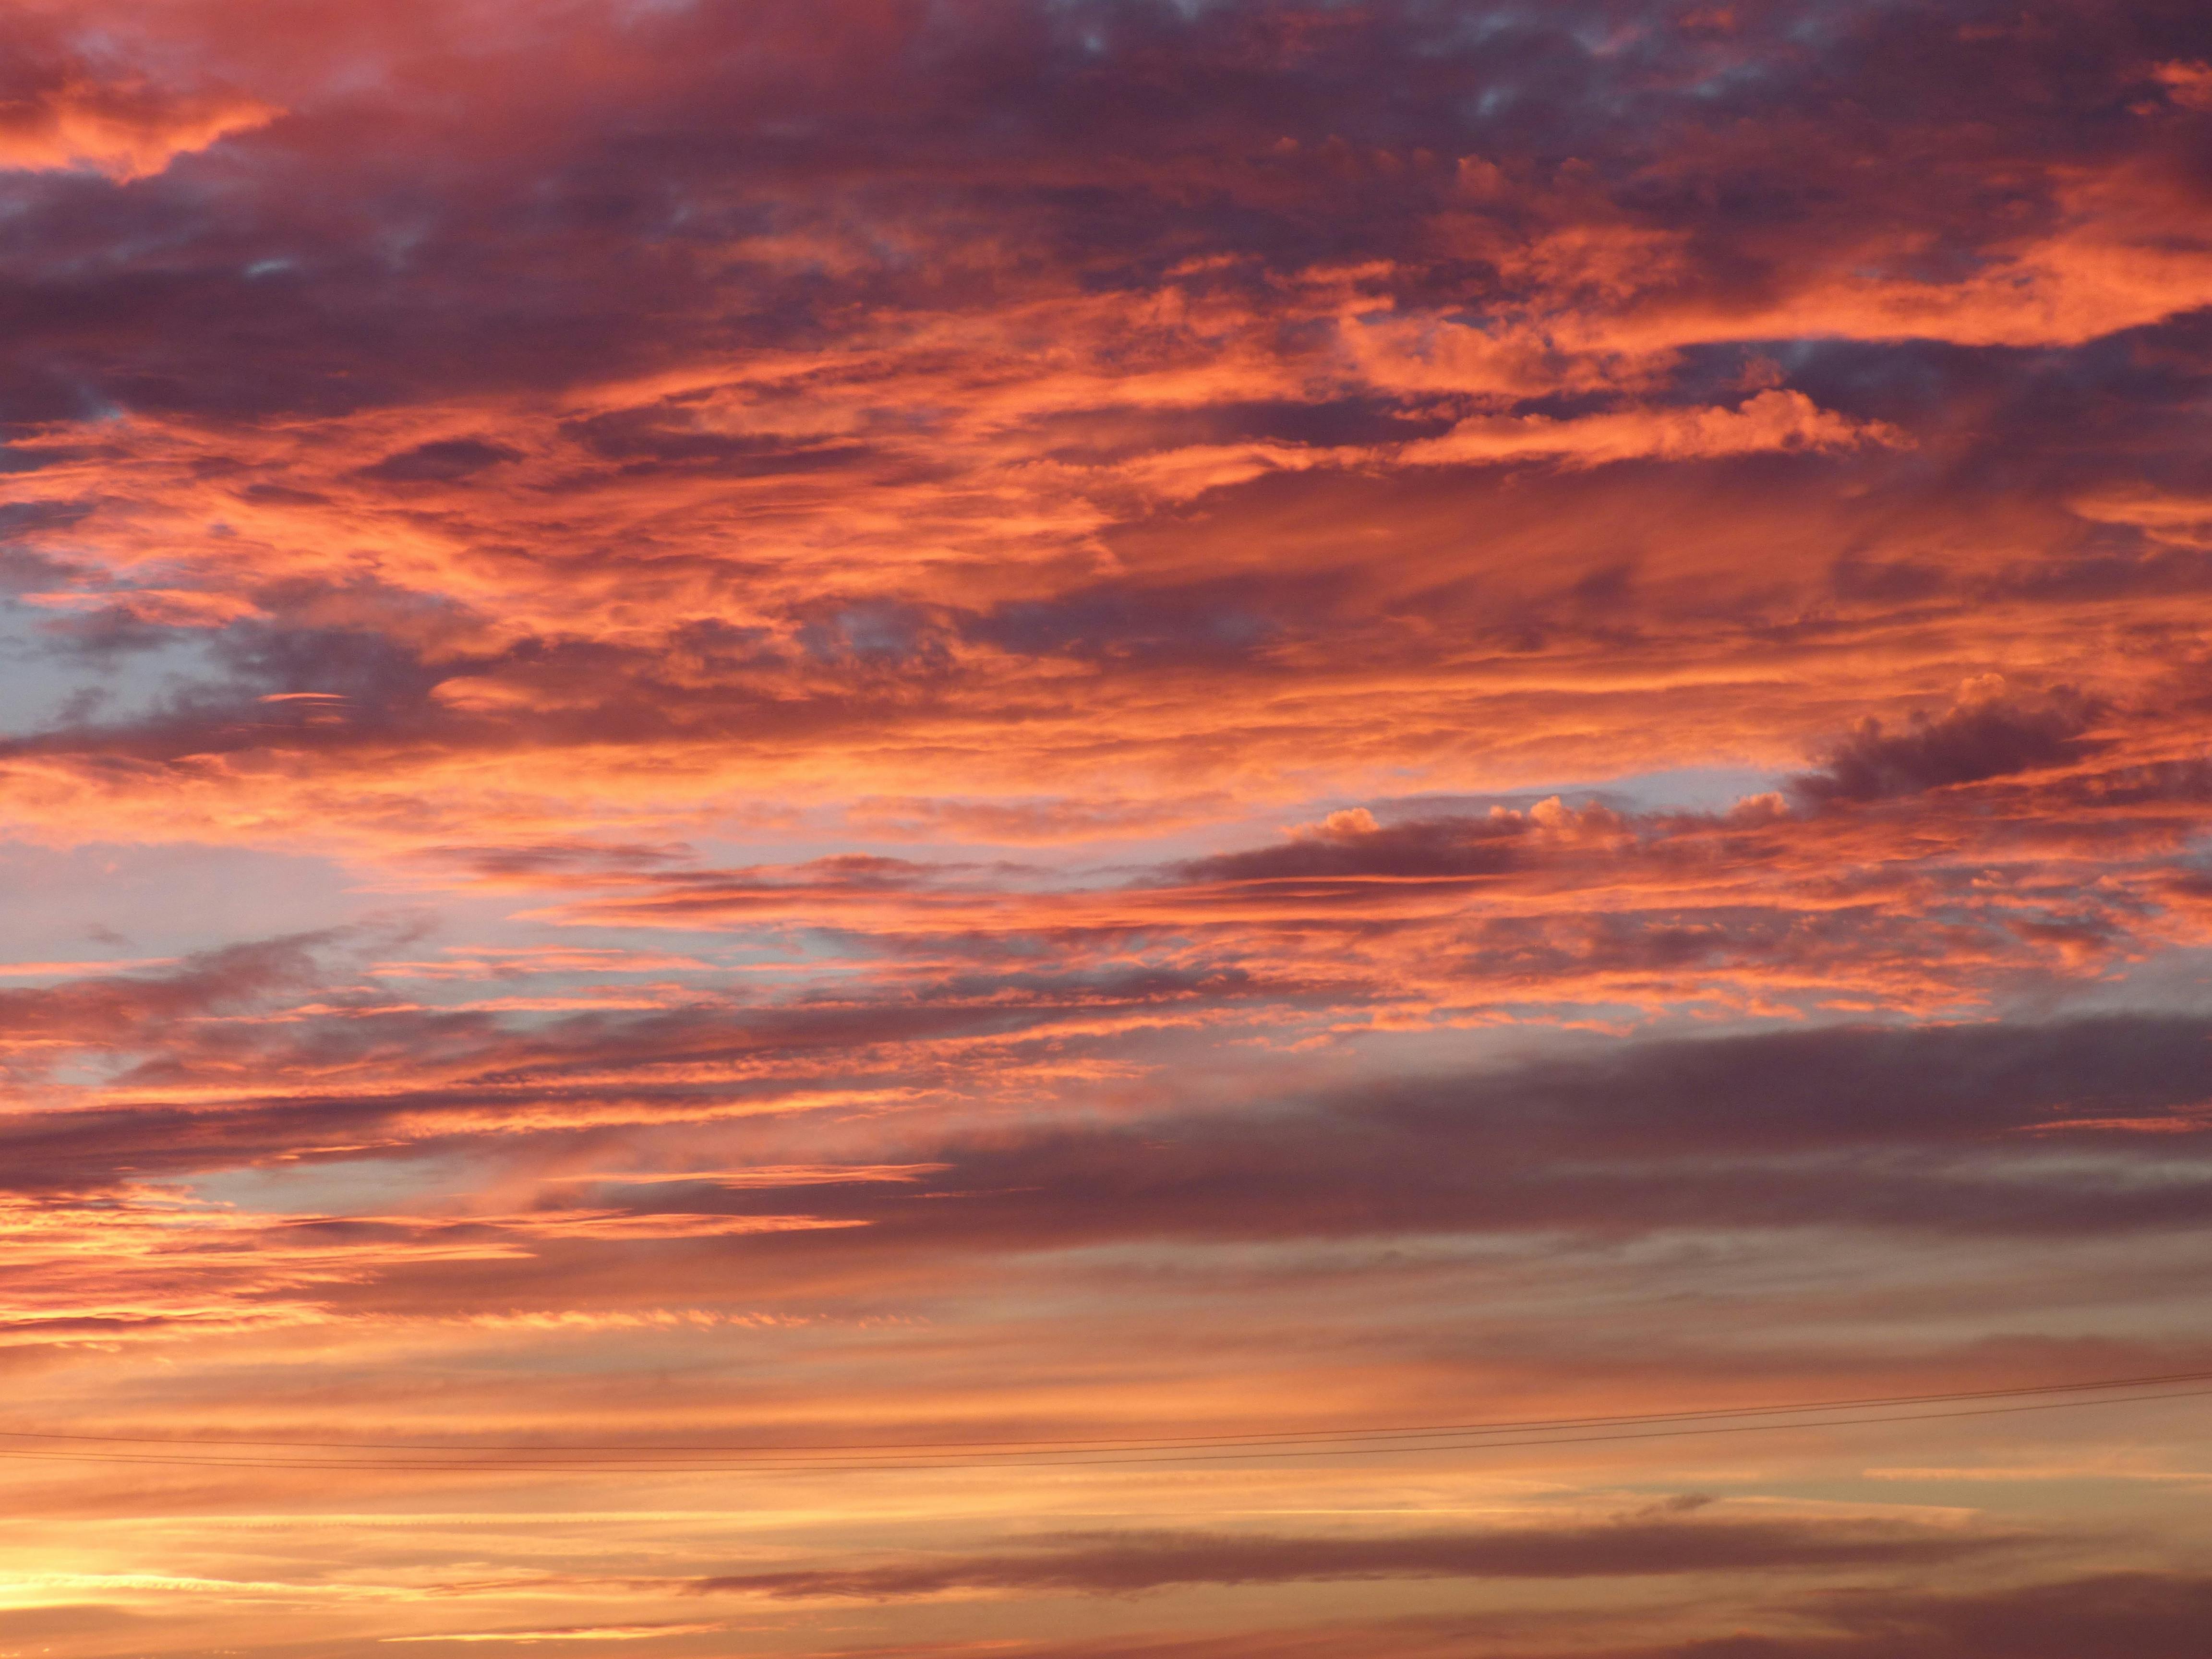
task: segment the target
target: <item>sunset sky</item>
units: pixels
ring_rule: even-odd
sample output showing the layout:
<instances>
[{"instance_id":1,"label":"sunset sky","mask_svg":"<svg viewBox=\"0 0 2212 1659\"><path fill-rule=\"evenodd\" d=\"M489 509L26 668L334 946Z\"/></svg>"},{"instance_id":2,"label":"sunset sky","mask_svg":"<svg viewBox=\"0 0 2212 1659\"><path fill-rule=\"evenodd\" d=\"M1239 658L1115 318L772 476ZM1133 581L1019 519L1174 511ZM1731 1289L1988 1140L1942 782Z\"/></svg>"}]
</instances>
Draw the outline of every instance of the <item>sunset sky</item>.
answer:
<instances>
[{"instance_id":1,"label":"sunset sky","mask_svg":"<svg viewBox=\"0 0 2212 1659\"><path fill-rule=\"evenodd\" d=\"M522 1652L686 1659L2203 1659L2212 1605L2212 12L2193 0L0 0L0 1659L388 1659Z\"/></svg>"}]
</instances>

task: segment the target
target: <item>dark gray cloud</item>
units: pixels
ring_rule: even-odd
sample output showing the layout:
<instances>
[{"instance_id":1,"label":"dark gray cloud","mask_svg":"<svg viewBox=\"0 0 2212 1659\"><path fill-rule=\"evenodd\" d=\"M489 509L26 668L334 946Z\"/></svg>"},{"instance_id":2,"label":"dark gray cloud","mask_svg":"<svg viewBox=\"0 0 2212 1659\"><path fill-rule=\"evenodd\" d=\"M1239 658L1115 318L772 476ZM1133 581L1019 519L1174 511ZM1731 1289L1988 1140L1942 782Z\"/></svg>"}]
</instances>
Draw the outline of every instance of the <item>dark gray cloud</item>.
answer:
<instances>
[{"instance_id":1,"label":"dark gray cloud","mask_svg":"<svg viewBox=\"0 0 2212 1659\"><path fill-rule=\"evenodd\" d=\"M2141 1572L2087 1577L1972 1595L1860 1590L1813 1599L1801 1609L1829 1629L1815 1634L1731 1636L1666 1646L1608 1651L1603 1659L1893 1659L1910 1654L1912 1659L2195 1659L2212 1613L2212 1579L2186 1574Z\"/></svg>"},{"instance_id":2,"label":"dark gray cloud","mask_svg":"<svg viewBox=\"0 0 2212 1659\"><path fill-rule=\"evenodd\" d=\"M1451 1578L1575 1578L1797 1571L1838 1567L1932 1569L2019 1545L2018 1538L1885 1522L1623 1517L1605 1522L1424 1532L1377 1538L1293 1536L1191 1532L1073 1534L1038 1538L999 1553L943 1555L874 1566L749 1572L705 1577L690 1586L696 1594L738 1593L781 1600L840 1599L899 1600L969 1589L1046 1594L1131 1595L1176 1586L1279 1584L1315 1580Z\"/></svg>"},{"instance_id":3,"label":"dark gray cloud","mask_svg":"<svg viewBox=\"0 0 2212 1659\"><path fill-rule=\"evenodd\" d=\"M1982 699L1956 706L1938 715L1916 714L1903 730L1887 730L1879 720L1868 719L1826 755L1820 770L1792 779L1790 789L1808 803L1874 800L2081 761L2095 751L2082 736L2098 710L2079 693L2065 689L2039 701Z\"/></svg>"}]
</instances>

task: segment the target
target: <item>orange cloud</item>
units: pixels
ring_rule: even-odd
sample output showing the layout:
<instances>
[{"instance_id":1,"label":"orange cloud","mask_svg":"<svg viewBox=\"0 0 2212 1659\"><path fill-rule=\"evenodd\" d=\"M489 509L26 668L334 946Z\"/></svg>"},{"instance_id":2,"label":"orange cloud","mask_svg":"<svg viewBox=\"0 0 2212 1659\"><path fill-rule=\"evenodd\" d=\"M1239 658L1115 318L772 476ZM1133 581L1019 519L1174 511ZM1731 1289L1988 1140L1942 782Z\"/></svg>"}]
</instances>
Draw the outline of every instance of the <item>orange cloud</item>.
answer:
<instances>
[{"instance_id":1,"label":"orange cloud","mask_svg":"<svg viewBox=\"0 0 2212 1659\"><path fill-rule=\"evenodd\" d=\"M2211 897L2212 502L2203 29L2158 3L1712 8L773 0L725 4L21 0L0 27L0 1647L122 1659L459 1642L808 1656L1683 1659L1744 1642L1784 1659L2197 1654L2199 1446ZM1458 1443L1450 1425L1534 1419L1544 1444Z\"/></svg>"},{"instance_id":2,"label":"orange cloud","mask_svg":"<svg viewBox=\"0 0 2212 1659\"><path fill-rule=\"evenodd\" d=\"M0 171L88 170L121 183L159 174L178 157L204 150L227 136L262 127L283 112L270 104L236 93L184 94L164 92L141 80L101 81L70 76L0 101Z\"/></svg>"},{"instance_id":3,"label":"orange cloud","mask_svg":"<svg viewBox=\"0 0 2212 1659\"><path fill-rule=\"evenodd\" d=\"M1857 423L1817 408L1802 392L1767 390L1757 393L1740 407L1625 412L1562 422L1540 416L1480 418L1461 422L1449 434L1408 446L1403 459L1414 465L1556 457L1580 465L1641 458L1675 459L1776 451L1818 450L1904 442L1902 434L1881 423Z\"/></svg>"}]
</instances>

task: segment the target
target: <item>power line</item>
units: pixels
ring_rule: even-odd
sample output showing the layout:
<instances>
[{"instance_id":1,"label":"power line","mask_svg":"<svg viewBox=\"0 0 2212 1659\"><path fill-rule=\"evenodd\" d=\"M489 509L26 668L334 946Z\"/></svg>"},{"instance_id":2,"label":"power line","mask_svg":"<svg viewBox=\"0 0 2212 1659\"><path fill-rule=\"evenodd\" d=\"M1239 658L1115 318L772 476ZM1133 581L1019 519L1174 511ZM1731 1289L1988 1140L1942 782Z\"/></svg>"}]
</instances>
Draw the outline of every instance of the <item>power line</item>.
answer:
<instances>
[{"instance_id":1,"label":"power line","mask_svg":"<svg viewBox=\"0 0 2212 1659\"><path fill-rule=\"evenodd\" d=\"M1274 1444L1314 1438L1340 1440L1591 1427L2016 1398L2212 1382L2212 1369L2065 1382L1877 1396L1833 1397L1813 1401L1666 1412L1385 1426L1348 1426L1213 1435L961 1441L689 1443L588 1443L455 1445L356 1439L336 1440L191 1436L116 1436L0 1429L0 1438L27 1438L132 1444L295 1448L354 1451L471 1452L504 1451L550 1455L603 1452L629 1455L776 1455L801 1453L969 1452L1076 1449L1134 1450L1197 1445Z\"/></svg>"},{"instance_id":2,"label":"power line","mask_svg":"<svg viewBox=\"0 0 2212 1659\"><path fill-rule=\"evenodd\" d=\"M2115 1391L2169 1382L2212 1380L2211 1372L2010 1389L1587 1419L1530 1419L1416 1429L1307 1431L1199 1447L1172 1441L1107 1444L1096 1442L969 1443L961 1450L936 1453L912 1451L893 1461L866 1461L899 1447L721 1448L721 1455L769 1459L755 1464L699 1460L708 1449L490 1446L422 1448L368 1443L194 1441L176 1437L79 1437L9 1431L14 1437L179 1446L291 1445L307 1449L436 1451L452 1455L357 1458L227 1457L155 1453L0 1447L0 1458L141 1465L178 1465L257 1470L356 1469L407 1473L844 1473L1036 1468L1091 1468L1367 1456L1580 1444L1923 1421L2207 1397L2212 1388L2124 1395ZM1991 1399L2017 1399L2053 1394L2072 1396L2027 1403L1866 1416L1814 1416L1808 1413ZM1390 1436L1480 1436L1419 1443ZM1748 1416L1784 1417L1788 1421L1746 1422ZM1609 1429L1602 1433L1564 1432L1594 1426ZM1532 1428L1538 1435L1504 1437Z\"/></svg>"}]
</instances>

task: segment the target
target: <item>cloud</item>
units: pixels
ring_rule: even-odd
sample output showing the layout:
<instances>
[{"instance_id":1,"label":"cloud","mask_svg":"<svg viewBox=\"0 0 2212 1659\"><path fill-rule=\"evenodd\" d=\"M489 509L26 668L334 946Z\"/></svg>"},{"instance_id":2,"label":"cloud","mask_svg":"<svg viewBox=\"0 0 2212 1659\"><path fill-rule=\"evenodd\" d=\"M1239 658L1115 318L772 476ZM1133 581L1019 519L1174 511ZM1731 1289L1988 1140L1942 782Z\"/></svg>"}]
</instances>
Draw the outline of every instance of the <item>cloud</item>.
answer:
<instances>
[{"instance_id":1,"label":"cloud","mask_svg":"<svg viewBox=\"0 0 2212 1659\"><path fill-rule=\"evenodd\" d=\"M521 459L517 451L479 438L462 437L428 441L388 456L362 471L362 477L392 483L446 483L465 480L491 467Z\"/></svg>"},{"instance_id":2,"label":"cloud","mask_svg":"<svg viewBox=\"0 0 2212 1659\"><path fill-rule=\"evenodd\" d=\"M2212 939L2212 473L2203 20L2183 0L1674 7L1082 0L576 0L571 4L85 0L0 16L1 900L21 961L0 975L0 1358L19 1431L459 1444L844 1444L1278 1429L1969 1389L2197 1364L2196 1261L2212 1217L2200 975ZM1862 1429L1537 1449L1505 1459L769 1474L714 1489L638 1469L447 1476L0 1460L46 1587L161 1612L23 1634L129 1659L246 1647L349 1655L399 1639L708 1641L690 1585L738 1579L751 1642L806 1651L1357 1657L2161 1652L2198 1618L2194 1580L2112 1571L2190 1559L2173 1405L1881 1427L1882 1469L1972 1469L2031 1428L2070 1484L2008 1483L2004 1534L1930 1474L1855 1506ZM1693 1483L1726 1504L1593 1521Z\"/></svg>"},{"instance_id":3,"label":"cloud","mask_svg":"<svg viewBox=\"0 0 2212 1659\"><path fill-rule=\"evenodd\" d=\"M1895 445L1907 441L1900 432L1881 422L1856 422L1817 408L1802 392L1768 389L1756 393L1737 409L1647 410L1558 420L1541 416L1480 417L1462 422L1446 434L1407 445L1400 459L1410 465L1446 465L1553 458L1586 466L1638 459L1675 460L1761 453L1847 449L1867 444Z\"/></svg>"},{"instance_id":4,"label":"cloud","mask_svg":"<svg viewBox=\"0 0 2212 1659\"><path fill-rule=\"evenodd\" d=\"M1733 1633L1671 1642L1589 1640L1585 1631L1561 1632L1553 1622L1508 1614L1450 1614L1300 1625L1220 1634L1158 1632L1030 1641L1001 1647L1013 1659L1231 1659L1263 1641L1268 1652L1310 1659L1436 1659L1466 1651L1470 1642L1514 1656L1565 1650L1608 1659L1873 1659L1906 1651L1931 1659L2063 1659L2101 1650L2156 1659L2183 1659L2193 1654L2208 1591L2204 1579L2184 1573L2120 1573L2053 1579L1979 1594L1941 1595L1857 1588L1840 1595L1807 1597L1744 1613ZM875 1659L955 1659L959 1645L922 1643L860 1650ZM1668 1615L1650 1609L1620 1622L1650 1626Z\"/></svg>"},{"instance_id":5,"label":"cloud","mask_svg":"<svg viewBox=\"0 0 2212 1659\"><path fill-rule=\"evenodd\" d=\"M263 127L283 112L269 104L236 92L177 93L155 87L142 78L97 79L80 66L54 64L27 70L18 64L0 89L0 171L90 171L122 184L159 174L179 156L202 151L228 136Z\"/></svg>"},{"instance_id":6,"label":"cloud","mask_svg":"<svg viewBox=\"0 0 2212 1659\"><path fill-rule=\"evenodd\" d=\"M2076 691L2063 689L2040 701L2008 699L2001 684L1972 688L1941 715L1916 713L1905 732L1888 732L1875 718L1865 720L1826 757L1822 770L1791 780L1790 789L1809 802L1876 799L2070 763L2093 751L2082 737L2097 710Z\"/></svg>"},{"instance_id":7,"label":"cloud","mask_svg":"<svg viewBox=\"0 0 2212 1659\"><path fill-rule=\"evenodd\" d=\"M377 1639L385 1644L496 1642L530 1644L549 1642L651 1640L716 1632L727 1628L720 1624L659 1622L639 1625L567 1626L547 1628L447 1632L407 1636L388 1636Z\"/></svg>"},{"instance_id":8,"label":"cloud","mask_svg":"<svg viewBox=\"0 0 2212 1659\"><path fill-rule=\"evenodd\" d=\"M1776 1520L1651 1520L1626 1516L1594 1525L1489 1528L1372 1538L1175 1533L1075 1535L1036 1540L1015 1552L863 1568L757 1572L705 1577L691 1587L696 1594L737 1593L781 1600L915 1598L962 1590L1129 1595L1171 1586L1279 1584L1309 1580L1418 1578L1571 1578L1806 1569L1827 1566L1929 1566L2008 1546L2010 1539L1891 1524Z\"/></svg>"},{"instance_id":9,"label":"cloud","mask_svg":"<svg viewBox=\"0 0 2212 1659\"><path fill-rule=\"evenodd\" d=\"M2212 1583L2182 1573L2135 1572L2048 1582L1978 1595L1899 1594L1875 1591L1825 1599L1805 1609L1829 1628L1810 1635L1738 1635L1655 1648L1621 1650L1606 1659L1870 1659L1905 1650L1934 1659L2057 1659L2100 1650L2156 1659L2179 1659L2194 1650L2206 1612L2212 1609Z\"/></svg>"}]
</instances>

